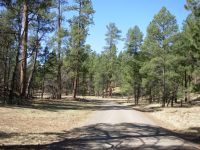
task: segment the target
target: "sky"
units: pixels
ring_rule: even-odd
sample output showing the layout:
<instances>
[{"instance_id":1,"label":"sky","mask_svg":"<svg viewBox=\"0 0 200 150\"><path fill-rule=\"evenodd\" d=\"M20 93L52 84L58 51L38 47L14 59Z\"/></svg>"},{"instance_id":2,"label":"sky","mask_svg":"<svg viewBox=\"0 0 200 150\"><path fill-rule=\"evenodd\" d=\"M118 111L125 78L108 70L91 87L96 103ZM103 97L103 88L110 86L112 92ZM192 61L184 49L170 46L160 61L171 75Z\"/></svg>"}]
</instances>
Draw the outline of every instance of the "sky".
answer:
<instances>
[{"instance_id":1,"label":"sky","mask_svg":"<svg viewBox=\"0 0 200 150\"><path fill-rule=\"evenodd\" d=\"M137 24L145 36L147 27L152 20L154 15L158 13L160 9L164 6L175 16L176 16L177 22L180 28L181 29L183 21L185 20L189 13L184 7L186 0L93 0L93 6L96 12L95 13L93 17L94 17L94 25L91 25L89 31L89 35L87 39L87 44L90 44L93 50L99 53L104 50L103 49L104 45L105 47L105 35L107 31L105 26L112 22L116 24L116 25L122 32L122 38L125 38L127 32L130 27L134 27ZM117 46L118 48L118 52L123 50L124 46L124 42L119 42Z\"/></svg>"}]
</instances>

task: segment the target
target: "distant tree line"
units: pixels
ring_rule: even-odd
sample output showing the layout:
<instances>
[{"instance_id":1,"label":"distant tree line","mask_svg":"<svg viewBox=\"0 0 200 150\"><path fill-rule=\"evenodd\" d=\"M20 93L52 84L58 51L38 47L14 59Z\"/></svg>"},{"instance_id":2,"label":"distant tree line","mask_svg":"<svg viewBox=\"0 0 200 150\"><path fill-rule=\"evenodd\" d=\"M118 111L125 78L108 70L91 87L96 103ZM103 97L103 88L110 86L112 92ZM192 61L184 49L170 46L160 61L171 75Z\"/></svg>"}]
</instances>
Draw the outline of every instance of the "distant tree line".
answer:
<instances>
[{"instance_id":1,"label":"distant tree line","mask_svg":"<svg viewBox=\"0 0 200 150\"><path fill-rule=\"evenodd\" d=\"M61 99L63 94L72 94L74 99L78 95L93 95L105 97L112 97L116 88L120 89L119 95L131 97L137 106L141 98L146 98L150 103L155 102L162 103L163 107L179 102L181 103L190 101L190 94L200 92L200 0L188 0L185 9L191 12L187 18L183 23L183 28L179 29L175 16L173 15L164 7L154 16L147 29L147 33L145 37L138 26L134 26L128 30L125 40L121 36L121 31L117 27L115 23L111 23L106 26L107 30L106 34L104 50L99 54L92 50L90 45L85 42L89 31L89 27L93 22L94 11L91 0L74 0L71 4L65 0L40 0L36 1L26 0L1 0L0 5L1 8L0 15L0 96L4 104L22 103L23 100L31 98L38 92L43 99L44 93L49 93L53 99ZM118 52L117 43L121 40L125 41L124 50Z\"/></svg>"}]
</instances>

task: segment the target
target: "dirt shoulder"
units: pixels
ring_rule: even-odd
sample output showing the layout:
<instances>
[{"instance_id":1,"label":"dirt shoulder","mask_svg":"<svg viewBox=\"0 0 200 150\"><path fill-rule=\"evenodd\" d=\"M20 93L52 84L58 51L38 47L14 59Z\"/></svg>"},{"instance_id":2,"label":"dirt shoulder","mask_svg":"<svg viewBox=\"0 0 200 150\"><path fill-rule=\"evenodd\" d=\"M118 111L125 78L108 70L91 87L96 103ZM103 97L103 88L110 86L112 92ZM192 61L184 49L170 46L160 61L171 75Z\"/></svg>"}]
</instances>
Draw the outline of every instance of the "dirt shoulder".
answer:
<instances>
[{"instance_id":1,"label":"dirt shoulder","mask_svg":"<svg viewBox=\"0 0 200 150\"><path fill-rule=\"evenodd\" d=\"M79 127L85 122L92 111L91 109L84 109L84 106L90 105L84 102L80 101L74 101L65 99L58 101L48 99L44 100L37 100L33 101L31 105L27 106L20 106L22 107L14 106L0 107L0 112L1 116L0 123L0 145L10 145L33 144L44 144L52 142L58 141L64 137L66 131L68 131L74 128Z\"/></svg>"},{"instance_id":2,"label":"dirt shoulder","mask_svg":"<svg viewBox=\"0 0 200 150\"><path fill-rule=\"evenodd\" d=\"M161 126L172 131L173 131L178 134L182 137L193 142L198 143L200 144L200 106L193 106L180 108L178 107L171 108L171 107L166 108L162 108L159 104L153 104L151 105L142 106L132 107L135 109L143 112L156 122Z\"/></svg>"}]
</instances>

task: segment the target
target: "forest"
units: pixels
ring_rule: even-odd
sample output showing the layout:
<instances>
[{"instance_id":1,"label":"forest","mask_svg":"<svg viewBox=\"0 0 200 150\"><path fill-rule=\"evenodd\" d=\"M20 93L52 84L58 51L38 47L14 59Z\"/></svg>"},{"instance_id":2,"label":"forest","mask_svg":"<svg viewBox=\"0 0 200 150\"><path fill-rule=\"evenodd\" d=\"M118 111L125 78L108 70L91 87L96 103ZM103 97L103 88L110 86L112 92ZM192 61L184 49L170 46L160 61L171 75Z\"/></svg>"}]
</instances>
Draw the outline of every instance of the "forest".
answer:
<instances>
[{"instance_id":1,"label":"forest","mask_svg":"<svg viewBox=\"0 0 200 150\"><path fill-rule=\"evenodd\" d=\"M109 97L117 96L122 97L126 96L137 105L143 99L150 103L161 103L163 107L168 106L174 106L175 103L179 103L190 102L192 93L200 93L200 0L187 0L185 8L190 13L187 18L183 23L183 28L178 26L176 18L166 7L162 7L154 16L147 28L145 37L138 25L130 25L130 29L127 32L126 37L122 37L122 32L113 21L106 26L107 31L105 34L105 45L99 53L86 42L90 27L95 25L93 18L95 11L93 7L92 0L19 0L0 0L0 100L2 104L7 105L17 104L20 105L30 101L33 97L44 98L47 94L52 99L60 99L65 95L71 95L75 99L79 96L86 96L90 95L94 96ZM124 42L124 49L118 49L117 44L120 40ZM115 92L117 88L120 92Z\"/></svg>"}]
</instances>

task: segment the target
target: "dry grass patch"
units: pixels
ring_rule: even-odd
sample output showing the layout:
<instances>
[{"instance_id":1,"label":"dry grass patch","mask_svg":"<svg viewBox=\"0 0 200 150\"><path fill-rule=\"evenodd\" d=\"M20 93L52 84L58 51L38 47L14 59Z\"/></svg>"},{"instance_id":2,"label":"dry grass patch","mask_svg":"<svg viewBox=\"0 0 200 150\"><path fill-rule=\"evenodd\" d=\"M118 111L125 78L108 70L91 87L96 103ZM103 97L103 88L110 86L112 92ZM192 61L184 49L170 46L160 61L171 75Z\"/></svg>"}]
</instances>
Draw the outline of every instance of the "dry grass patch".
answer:
<instances>
[{"instance_id":1,"label":"dry grass patch","mask_svg":"<svg viewBox=\"0 0 200 150\"><path fill-rule=\"evenodd\" d=\"M60 101L47 100L42 101L35 101L32 105L24 107L0 107L0 112L1 116L0 123L0 145L26 144L44 144L59 140L63 138L66 131L76 127L80 127L88 117L91 111L86 109L76 109L76 107L81 108L88 104L82 102L64 100Z\"/></svg>"},{"instance_id":2,"label":"dry grass patch","mask_svg":"<svg viewBox=\"0 0 200 150\"><path fill-rule=\"evenodd\" d=\"M173 107L168 107L162 108L160 104L152 104L150 105L135 107L136 110L142 111L150 115L151 116L163 127L176 132L182 134L185 138L193 140L197 142L200 142L200 106L190 105L191 104L186 105L186 103L184 107L177 106L172 108Z\"/></svg>"},{"instance_id":3,"label":"dry grass patch","mask_svg":"<svg viewBox=\"0 0 200 150\"><path fill-rule=\"evenodd\" d=\"M152 115L157 118L163 122L168 122L166 123L171 124L171 128L174 130L181 131L188 133L193 133L198 135L196 136L200 136L200 132L196 129L199 128L200 130L200 107L198 106L194 107L184 108L162 108L161 111L159 111L151 112Z\"/></svg>"}]
</instances>

